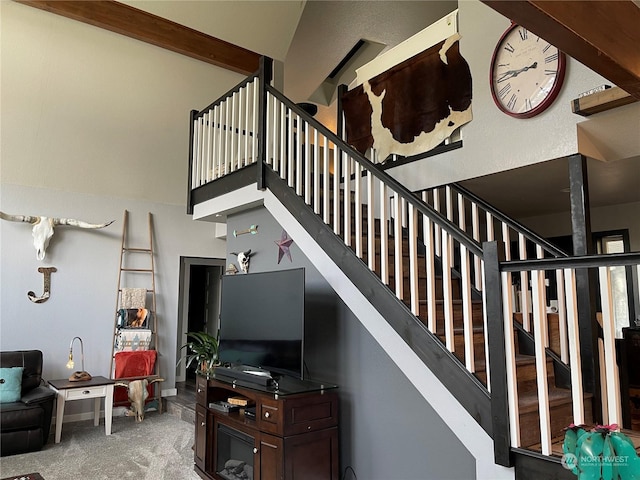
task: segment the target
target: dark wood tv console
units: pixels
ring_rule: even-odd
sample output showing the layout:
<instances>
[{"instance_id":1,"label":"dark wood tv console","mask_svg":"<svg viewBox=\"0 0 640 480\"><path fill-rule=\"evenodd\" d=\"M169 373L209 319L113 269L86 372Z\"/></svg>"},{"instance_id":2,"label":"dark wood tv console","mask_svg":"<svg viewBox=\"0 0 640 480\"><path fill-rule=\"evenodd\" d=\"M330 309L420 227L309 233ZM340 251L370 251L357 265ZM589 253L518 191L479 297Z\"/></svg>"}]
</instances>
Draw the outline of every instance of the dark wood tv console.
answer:
<instances>
[{"instance_id":1,"label":"dark wood tv console","mask_svg":"<svg viewBox=\"0 0 640 480\"><path fill-rule=\"evenodd\" d=\"M215 374L209 377L198 375L196 381L195 470L204 480L233 480L241 478L260 480L339 480L338 415L338 397L335 385L327 385L284 377L275 385L266 386L217 378ZM219 402L227 402L230 397L244 399L249 405L233 411L223 411ZM255 417L251 417L247 411L250 406L255 406Z\"/></svg>"}]
</instances>

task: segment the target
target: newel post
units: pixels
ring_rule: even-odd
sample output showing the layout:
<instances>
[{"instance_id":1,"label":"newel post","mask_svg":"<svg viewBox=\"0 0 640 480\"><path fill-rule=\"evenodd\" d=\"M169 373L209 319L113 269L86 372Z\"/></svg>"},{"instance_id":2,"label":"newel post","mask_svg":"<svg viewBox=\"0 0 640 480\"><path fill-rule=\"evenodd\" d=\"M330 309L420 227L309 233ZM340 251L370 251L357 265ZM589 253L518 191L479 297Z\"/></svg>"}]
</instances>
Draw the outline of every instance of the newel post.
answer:
<instances>
[{"instance_id":1,"label":"newel post","mask_svg":"<svg viewBox=\"0 0 640 480\"><path fill-rule=\"evenodd\" d=\"M509 405L508 398L505 341L505 327L503 313L500 262L504 260L504 250L498 247L498 241L483 242L483 250L485 285L487 325L487 337L489 353L489 364L491 395L492 433L494 445L494 457L496 464L511 467Z\"/></svg>"},{"instance_id":2,"label":"newel post","mask_svg":"<svg viewBox=\"0 0 640 480\"><path fill-rule=\"evenodd\" d=\"M195 122L196 116L200 113L196 110L191 110L190 115L189 140L188 170L187 185L187 214L193 214L193 203L192 194L193 188L192 183L194 154L195 156L194 148Z\"/></svg>"},{"instance_id":3,"label":"newel post","mask_svg":"<svg viewBox=\"0 0 640 480\"><path fill-rule=\"evenodd\" d=\"M580 268L575 271L579 330L581 363L583 378L583 387L586 392L593 393L593 420L597 423L602 423L603 419L602 398L598 341L600 328L596 318L597 307L595 302L598 295L596 271L585 268ZM587 160L585 156L578 154L568 157L568 169L570 188L570 198L573 252L575 256L594 254L590 216L590 204L587 169Z\"/></svg>"},{"instance_id":4,"label":"newel post","mask_svg":"<svg viewBox=\"0 0 640 480\"><path fill-rule=\"evenodd\" d=\"M264 190L266 186L265 182L266 170L267 140L266 136L267 126L267 102L268 96L267 85L271 83L273 76L273 62L271 58L264 56L260 57L259 78L259 93L258 116L258 158L257 181L257 189Z\"/></svg>"}]
</instances>

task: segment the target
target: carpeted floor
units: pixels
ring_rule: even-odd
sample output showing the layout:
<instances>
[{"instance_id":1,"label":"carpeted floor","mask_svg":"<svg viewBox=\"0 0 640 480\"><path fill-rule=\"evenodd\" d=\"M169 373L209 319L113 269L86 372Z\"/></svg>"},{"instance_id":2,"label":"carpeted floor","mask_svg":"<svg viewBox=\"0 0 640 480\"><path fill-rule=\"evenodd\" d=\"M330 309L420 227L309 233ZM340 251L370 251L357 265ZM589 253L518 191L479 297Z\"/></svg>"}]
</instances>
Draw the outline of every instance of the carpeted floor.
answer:
<instances>
[{"instance_id":1,"label":"carpeted floor","mask_svg":"<svg viewBox=\"0 0 640 480\"><path fill-rule=\"evenodd\" d=\"M193 471L193 458L194 426L172 415L149 412L142 423L135 423L133 417L113 417L112 436L105 435L103 418L98 427L93 427L93 420L63 424L61 443L55 445L53 434L54 428L47 444L42 451L0 458L0 478L15 476L33 472L39 472L45 480L123 480L127 479L148 480L199 480L199 476Z\"/></svg>"}]
</instances>

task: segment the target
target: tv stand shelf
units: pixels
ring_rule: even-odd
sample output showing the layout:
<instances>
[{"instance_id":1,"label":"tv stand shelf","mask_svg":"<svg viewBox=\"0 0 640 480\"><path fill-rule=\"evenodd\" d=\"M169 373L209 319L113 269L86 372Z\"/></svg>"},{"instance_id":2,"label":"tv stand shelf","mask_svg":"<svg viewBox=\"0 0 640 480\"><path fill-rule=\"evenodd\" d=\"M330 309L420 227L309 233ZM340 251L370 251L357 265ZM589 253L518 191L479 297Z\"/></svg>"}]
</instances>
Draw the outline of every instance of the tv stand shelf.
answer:
<instances>
[{"instance_id":1,"label":"tv stand shelf","mask_svg":"<svg viewBox=\"0 0 640 480\"><path fill-rule=\"evenodd\" d=\"M273 385L242 384L238 381L198 375L196 379L195 470L204 480L228 480L240 474L246 474L250 480L303 480L312 478L319 480L339 480L338 443L338 397L335 385L327 385L283 377ZM228 412L210 407L211 403L226 401L231 397L242 397L255 407L255 418L245 414L245 408Z\"/></svg>"}]
</instances>

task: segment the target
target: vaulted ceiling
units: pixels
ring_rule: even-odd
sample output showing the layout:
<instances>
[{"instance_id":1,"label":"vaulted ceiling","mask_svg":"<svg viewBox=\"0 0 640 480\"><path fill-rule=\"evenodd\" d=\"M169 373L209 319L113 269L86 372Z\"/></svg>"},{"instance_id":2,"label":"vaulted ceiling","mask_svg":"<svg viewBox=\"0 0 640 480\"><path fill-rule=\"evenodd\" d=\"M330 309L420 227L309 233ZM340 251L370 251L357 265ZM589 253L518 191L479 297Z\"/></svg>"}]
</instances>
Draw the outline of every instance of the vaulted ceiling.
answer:
<instances>
[{"instance_id":1,"label":"vaulted ceiling","mask_svg":"<svg viewBox=\"0 0 640 480\"><path fill-rule=\"evenodd\" d=\"M410 20L412 9L398 8L397 2L392 2L387 12L380 11L379 7L363 9L359 2L287 2L280 1L258 2L120 2L105 0L95 0L90 2L55 0L17 0L23 3L110 30L220 66L245 74L255 71L259 55L269 55L282 61L292 43L294 27L313 19L321 19L305 30L307 39L314 36L325 44L337 41L356 44L344 38L350 29L341 28L354 17L364 24L371 21L366 12L388 21L400 11ZM539 0L480 0L490 7L549 41L571 56L639 99L640 95L640 62L637 55L640 42L640 8L635 0L596 1L592 0L556 1ZM406 2L426 5L429 15L420 20L425 26L451 11L456 2ZM257 25L272 38L281 41L279 52L265 52L264 44L255 44L254 49L242 45L254 38ZM236 40L222 40L206 33L209 28L219 33L226 24L227 38L235 32ZM407 23L390 22L395 26ZM219 21L208 24L213 18ZM262 13L259 17L256 8ZM307 61L308 66L315 62Z\"/></svg>"},{"instance_id":2,"label":"vaulted ceiling","mask_svg":"<svg viewBox=\"0 0 640 480\"><path fill-rule=\"evenodd\" d=\"M23 3L141 40L243 74L255 71L259 57L263 54L285 63L285 92L293 101L305 101L363 35L387 48L394 46L457 8L456 0L391 2L275 0L215 1L116 1L15 0ZM639 99L640 91L640 0L553 0L480 0L485 4L551 42L571 56ZM474 191L516 217L550 212L563 186L550 187L549 178L557 178L552 169L563 168L557 161L466 182ZM614 189L600 202L604 205L624 201L619 192L627 192L626 201L639 201L640 170L637 159L619 165L621 173L614 173L610 166L594 164L594 169L604 170L596 177L626 179L628 185L623 189ZM535 205L520 201L523 189L536 187L550 192ZM361 26L357 32L348 26L355 17ZM594 192L596 198L606 195L596 185ZM318 119L329 126L335 116ZM390 30L386 25L401 26ZM494 188L496 182L502 185L501 189Z\"/></svg>"}]
</instances>

